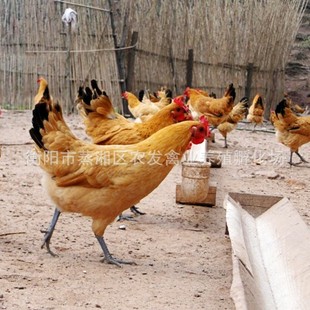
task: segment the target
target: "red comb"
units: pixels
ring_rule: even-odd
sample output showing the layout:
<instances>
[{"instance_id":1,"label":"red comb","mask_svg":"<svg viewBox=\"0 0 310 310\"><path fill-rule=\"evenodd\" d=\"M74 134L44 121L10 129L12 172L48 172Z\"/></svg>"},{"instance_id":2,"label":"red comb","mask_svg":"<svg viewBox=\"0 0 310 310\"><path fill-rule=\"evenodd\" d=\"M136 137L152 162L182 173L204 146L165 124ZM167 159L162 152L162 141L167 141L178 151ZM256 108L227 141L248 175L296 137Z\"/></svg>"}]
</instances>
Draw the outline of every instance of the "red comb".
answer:
<instances>
[{"instance_id":1,"label":"red comb","mask_svg":"<svg viewBox=\"0 0 310 310\"><path fill-rule=\"evenodd\" d=\"M186 87L186 88L183 94L188 97L189 97L189 93L190 87Z\"/></svg>"},{"instance_id":2,"label":"red comb","mask_svg":"<svg viewBox=\"0 0 310 310\"><path fill-rule=\"evenodd\" d=\"M211 132L210 134L210 132L209 123L207 119L204 115L201 115L199 118L200 123L204 125L204 127L206 130L206 137L210 137Z\"/></svg>"},{"instance_id":3,"label":"red comb","mask_svg":"<svg viewBox=\"0 0 310 310\"><path fill-rule=\"evenodd\" d=\"M173 100L174 102L180 106L183 106L184 104L183 97L181 96L177 96L179 97L175 97Z\"/></svg>"},{"instance_id":4,"label":"red comb","mask_svg":"<svg viewBox=\"0 0 310 310\"><path fill-rule=\"evenodd\" d=\"M188 107L184 102L184 97L182 96L177 96L179 97L175 97L173 100L176 104L183 108L188 114L190 111Z\"/></svg>"}]
</instances>

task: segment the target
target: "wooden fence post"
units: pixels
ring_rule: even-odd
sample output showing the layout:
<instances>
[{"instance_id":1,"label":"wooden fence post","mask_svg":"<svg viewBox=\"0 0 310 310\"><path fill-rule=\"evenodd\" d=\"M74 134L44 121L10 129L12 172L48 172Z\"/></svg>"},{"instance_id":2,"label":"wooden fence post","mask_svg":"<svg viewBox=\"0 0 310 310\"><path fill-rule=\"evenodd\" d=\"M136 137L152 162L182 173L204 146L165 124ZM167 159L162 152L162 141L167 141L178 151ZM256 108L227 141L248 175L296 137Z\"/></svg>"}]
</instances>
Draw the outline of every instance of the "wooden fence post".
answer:
<instances>
[{"instance_id":1,"label":"wooden fence post","mask_svg":"<svg viewBox=\"0 0 310 310\"><path fill-rule=\"evenodd\" d=\"M72 113L74 109L73 106L73 102L71 94L71 58L72 40L71 36L72 34L72 30L71 21L68 25L67 32L67 36L66 41L67 46L66 65L65 77L67 88L67 95L66 110L67 114L68 114Z\"/></svg>"},{"instance_id":2,"label":"wooden fence post","mask_svg":"<svg viewBox=\"0 0 310 310\"><path fill-rule=\"evenodd\" d=\"M179 91L177 85L177 81L176 70L174 60L172 46L170 46L169 51L169 62L171 67L172 79L171 81L173 86L171 90L175 93L179 93Z\"/></svg>"},{"instance_id":3,"label":"wooden fence post","mask_svg":"<svg viewBox=\"0 0 310 310\"><path fill-rule=\"evenodd\" d=\"M253 69L253 63L248 63L248 65L246 71L246 79L245 92L245 96L249 98L250 100L251 88L252 83Z\"/></svg>"},{"instance_id":4,"label":"wooden fence post","mask_svg":"<svg viewBox=\"0 0 310 310\"><path fill-rule=\"evenodd\" d=\"M194 56L193 49L189 49L188 52L188 57L186 65L186 87L192 87L193 70L194 60Z\"/></svg>"},{"instance_id":5,"label":"wooden fence post","mask_svg":"<svg viewBox=\"0 0 310 310\"><path fill-rule=\"evenodd\" d=\"M108 0L110 13L110 21L112 33L113 40L115 49L115 53L117 65L118 73L118 78L119 86L122 94L126 89L125 70L124 59L124 55L123 51L118 48L123 47L118 44L117 36L115 22L115 17L113 13L114 12L116 12L112 9L114 8L112 0ZM122 99L122 105L121 103L122 113L123 115L127 116L124 109L125 105L125 101L126 100Z\"/></svg>"},{"instance_id":6,"label":"wooden fence post","mask_svg":"<svg viewBox=\"0 0 310 310\"><path fill-rule=\"evenodd\" d=\"M127 90L129 91L133 91L135 80L134 70L135 62L136 51L135 47L131 48L128 53L127 64L127 71L126 82ZM123 112L125 116L128 116L133 117L128 107L128 102L125 100L123 100ZM138 38L138 33L139 32L135 31L132 33L131 42L130 46L135 46L137 44Z\"/></svg>"},{"instance_id":7,"label":"wooden fence post","mask_svg":"<svg viewBox=\"0 0 310 310\"><path fill-rule=\"evenodd\" d=\"M134 76L134 71L135 61L136 51L135 47L131 48L128 53L127 66L127 75L126 80L127 90L129 91L133 91L135 79ZM135 30L132 34L130 46L135 46L137 44L138 38L138 32L136 31Z\"/></svg>"}]
</instances>

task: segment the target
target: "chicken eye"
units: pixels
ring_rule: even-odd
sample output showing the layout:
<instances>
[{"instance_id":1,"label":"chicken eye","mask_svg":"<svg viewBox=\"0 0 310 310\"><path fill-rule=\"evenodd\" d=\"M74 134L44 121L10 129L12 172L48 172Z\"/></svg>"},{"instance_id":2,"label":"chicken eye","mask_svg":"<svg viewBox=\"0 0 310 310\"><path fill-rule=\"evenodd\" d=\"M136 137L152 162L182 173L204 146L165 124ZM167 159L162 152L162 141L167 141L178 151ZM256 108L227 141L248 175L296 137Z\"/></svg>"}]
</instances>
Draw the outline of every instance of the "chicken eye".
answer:
<instances>
[{"instance_id":1,"label":"chicken eye","mask_svg":"<svg viewBox=\"0 0 310 310\"><path fill-rule=\"evenodd\" d=\"M198 131L199 129L199 132L204 132L204 128L203 127L199 127Z\"/></svg>"},{"instance_id":2,"label":"chicken eye","mask_svg":"<svg viewBox=\"0 0 310 310\"><path fill-rule=\"evenodd\" d=\"M181 110L180 106L179 108L178 106L176 109L177 112L180 112Z\"/></svg>"}]
</instances>

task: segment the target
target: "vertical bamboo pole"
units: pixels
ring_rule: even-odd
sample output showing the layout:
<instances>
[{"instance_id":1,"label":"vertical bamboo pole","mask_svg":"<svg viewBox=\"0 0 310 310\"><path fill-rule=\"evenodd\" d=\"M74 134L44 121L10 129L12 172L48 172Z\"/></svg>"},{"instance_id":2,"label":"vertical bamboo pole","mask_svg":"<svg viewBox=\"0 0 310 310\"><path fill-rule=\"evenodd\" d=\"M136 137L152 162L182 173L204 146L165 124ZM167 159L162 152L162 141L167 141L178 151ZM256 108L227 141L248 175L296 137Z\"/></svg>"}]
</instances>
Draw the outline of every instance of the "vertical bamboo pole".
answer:
<instances>
[{"instance_id":1,"label":"vertical bamboo pole","mask_svg":"<svg viewBox=\"0 0 310 310\"><path fill-rule=\"evenodd\" d=\"M65 76L67 88L66 109L67 114L72 113L72 105L71 86L71 46L72 40L71 36L72 34L72 30L71 23L68 24L67 33L67 40L66 44L67 46L66 63Z\"/></svg>"},{"instance_id":2,"label":"vertical bamboo pole","mask_svg":"<svg viewBox=\"0 0 310 310\"><path fill-rule=\"evenodd\" d=\"M127 72L127 76L126 80L127 90L132 91L134 87L135 80L134 73L135 73L134 70L135 62L136 50L135 48L131 48L128 53ZM137 44L138 38L138 33L139 32L135 31L132 33L131 42L131 46L135 46Z\"/></svg>"},{"instance_id":3,"label":"vertical bamboo pole","mask_svg":"<svg viewBox=\"0 0 310 310\"><path fill-rule=\"evenodd\" d=\"M173 85L172 90L176 93L178 93L178 84L176 80L177 76L176 72L176 68L174 60L172 46L170 46L169 51L169 60L171 68L172 78Z\"/></svg>"},{"instance_id":4,"label":"vertical bamboo pole","mask_svg":"<svg viewBox=\"0 0 310 310\"><path fill-rule=\"evenodd\" d=\"M108 0L110 13L110 19L112 34L115 49L116 59L118 71L118 79L120 88L122 93L126 91L126 81L125 76L126 78L125 70L123 52L118 49L119 47L117 39L117 35L116 30L114 16L112 8L112 0ZM122 114L125 115L125 109L126 103L124 99L122 99Z\"/></svg>"},{"instance_id":5,"label":"vertical bamboo pole","mask_svg":"<svg viewBox=\"0 0 310 310\"><path fill-rule=\"evenodd\" d=\"M127 66L127 71L126 84L127 90L132 91L133 91L135 83L135 63L136 51L135 47L131 48L128 53ZM123 111L124 115L132 116L131 112L129 111L128 104L127 100L123 100ZM136 46L138 39L138 32L134 31L131 38L131 46Z\"/></svg>"},{"instance_id":6,"label":"vertical bamboo pole","mask_svg":"<svg viewBox=\"0 0 310 310\"><path fill-rule=\"evenodd\" d=\"M245 96L249 98L250 98L251 92L252 81L253 73L253 63L249 63L246 70L246 79L245 92Z\"/></svg>"},{"instance_id":7,"label":"vertical bamboo pole","mask_svg":"<svg viewBox=\"0 0 310 310\"><path fill-rule=\"evenodd\" d=\"M186 86L191 87L192 87L193 73L194 60L194 56L193 49L189 49L188 52L188 58L186 64Z\"/></svg>"}]
</instances>

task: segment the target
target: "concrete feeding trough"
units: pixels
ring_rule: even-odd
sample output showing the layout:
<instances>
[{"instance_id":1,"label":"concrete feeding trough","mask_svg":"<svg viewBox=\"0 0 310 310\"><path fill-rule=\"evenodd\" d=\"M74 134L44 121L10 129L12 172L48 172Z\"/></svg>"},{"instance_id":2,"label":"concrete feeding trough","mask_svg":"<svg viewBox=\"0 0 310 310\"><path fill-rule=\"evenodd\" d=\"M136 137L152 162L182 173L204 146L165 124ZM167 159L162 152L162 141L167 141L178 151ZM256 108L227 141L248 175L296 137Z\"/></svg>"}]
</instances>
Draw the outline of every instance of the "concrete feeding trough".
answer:
<instances>
[{"instance_id":1,"label":"concrete feeding trough","mask_svg":"<svg viewBox=\"0 0 310 310\"><path fill-rule=\"evenodd\" d=\"M310 230L297 211L288 199L275 196L254 195L237 193L229 193L224 200L224 206L226 210L226 219L232 247L233 275L233 280L231 288L231 296L234 301L236 309L309 309L310 293Z\"/></svg>"},{"instance_id":2,"label":"concrete feeding trough","mask_svg":"<svg viewBox=\"0 0 310 310\"><path fill-rule=\"evenodd\" d=\"M209 181L211 164L208 162L182 162L182 183L176 185L176 202L178 203L194 205L211 206L215 206L216 196L216 183L210 183Z\"/></svg>"}]
</instances>

